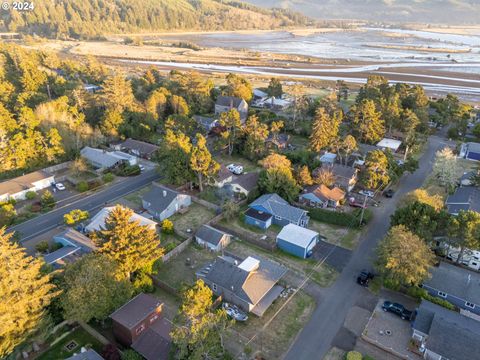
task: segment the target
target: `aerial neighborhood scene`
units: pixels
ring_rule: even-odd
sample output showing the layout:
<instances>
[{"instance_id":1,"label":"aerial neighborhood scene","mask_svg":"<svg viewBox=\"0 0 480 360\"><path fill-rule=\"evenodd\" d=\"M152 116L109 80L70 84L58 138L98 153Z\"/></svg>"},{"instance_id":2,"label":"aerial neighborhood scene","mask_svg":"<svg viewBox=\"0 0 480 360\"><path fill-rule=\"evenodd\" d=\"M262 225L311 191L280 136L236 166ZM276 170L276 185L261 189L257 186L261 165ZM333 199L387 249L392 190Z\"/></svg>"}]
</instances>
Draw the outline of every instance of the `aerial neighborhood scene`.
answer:
<instances>
[{"instance_id":1,"label":"aerial neighborhood scene","mask_svg":"<svg viewBox=\"0 0 480 360\"><path fill-rule=\"evenodd\" d=\"M476 1L399 0L379 1L331 0L274 1L270 0L37 0L20 2L3 0L0 11L0 359L17 360L480 360L480 3Z\"/></svg>"}]
</instances>

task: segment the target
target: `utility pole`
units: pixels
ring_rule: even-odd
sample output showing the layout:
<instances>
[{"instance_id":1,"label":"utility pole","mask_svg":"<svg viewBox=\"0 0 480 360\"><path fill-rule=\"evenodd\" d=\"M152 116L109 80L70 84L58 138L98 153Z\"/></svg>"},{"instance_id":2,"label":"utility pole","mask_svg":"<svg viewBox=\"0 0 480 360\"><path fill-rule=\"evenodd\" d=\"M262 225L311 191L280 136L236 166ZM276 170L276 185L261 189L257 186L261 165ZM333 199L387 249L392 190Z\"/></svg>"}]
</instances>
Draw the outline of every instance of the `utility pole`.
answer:
<instances>
[{"instance_id":1,"label":"utility pole","mask_svg":"<svg viewBox=\"0 0 480 360\"><path fill-rule=\"evenodd\" d=\"M361 214L360 221L359 225L361 226L363 221L365 208L366 208L367 199L367 195L365 193L364 197L364 201L363 202Z\"/></svg>"}]
</instances>

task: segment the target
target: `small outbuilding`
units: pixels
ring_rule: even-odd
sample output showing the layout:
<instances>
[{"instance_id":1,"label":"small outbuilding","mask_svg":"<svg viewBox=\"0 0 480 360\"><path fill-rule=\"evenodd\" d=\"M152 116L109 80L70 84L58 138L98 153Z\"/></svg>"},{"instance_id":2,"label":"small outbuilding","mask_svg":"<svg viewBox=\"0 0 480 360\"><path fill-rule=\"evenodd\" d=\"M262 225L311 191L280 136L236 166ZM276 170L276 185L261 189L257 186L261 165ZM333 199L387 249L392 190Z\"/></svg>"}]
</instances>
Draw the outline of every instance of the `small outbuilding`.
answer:
<instances>
[{"instance_id":1,"label":"small outbuilding","mask_svg":"<svg viewBox=\"0 0 480 360\"><path fill-rule=\"evenodd\" d=\"M195 239L198 244L202 246L210 249L214 251L219 251L226 247L230 242L232 236L209 225L202 225L195 234Z\"/></svg>"},{"instance_id":2,"label":"small outbuilding","mask_svg":"<svg viewBox=\"0 0 480 360\"><path fill-rule=\"evenodd\" d=\"M393 139L387 138L383 138L380 142L376 144L377 147L381 149L388 149L395 153L396 152L397 152L400 147L402 143L400 140Z\"/></svg>"},{"instance_id":3,"label":"small outbuilding","mask_svg":"<svg viewBox=\"0 0 480 360\"><path fill-rule=\"evenodd\" d=\"M313 249L317 244L319 240L319 234L312 230L293 224L285 225L279 234L278 234L276 239L277 247L284 251L301 258L306 258L312 255Z\"/></svg>"}]
</instances>

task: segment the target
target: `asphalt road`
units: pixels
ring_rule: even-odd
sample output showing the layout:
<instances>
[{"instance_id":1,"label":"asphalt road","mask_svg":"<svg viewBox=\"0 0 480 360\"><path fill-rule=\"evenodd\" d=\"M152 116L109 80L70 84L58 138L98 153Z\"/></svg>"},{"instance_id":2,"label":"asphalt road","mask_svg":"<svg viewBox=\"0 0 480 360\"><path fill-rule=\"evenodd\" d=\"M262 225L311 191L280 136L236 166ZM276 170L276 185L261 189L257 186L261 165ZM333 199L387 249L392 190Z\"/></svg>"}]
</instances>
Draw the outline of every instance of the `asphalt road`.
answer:
<instances>
[{"instance_id":1,"label":"asphalt road","mask_svg":"<svg viewBox=\"0 0 480 360\"><path fill-rule=\"evenodd\" d=\"M382 199L382 206L374 208L374 217L367 230L360 240L360 243L334 284L329 288L323 289L317 299L318 305L309 321L299 334L285 357L286 360L305 360L322 359L329 350L333 340L342 327L349 309L365 296L367 296L367 290L357 285L355 279L359 272L363 269L371 269L374 258L374 252L378 241L384 237L390 227L390 215L396 210L399 199L405 194L421 186L428 175L431 171L435 152L446 145L443 139L433 136L429 138L426 150L419 162L419 169L414 173L403 176L399 182L397 191L392 199Z\"/></svg>"},{"instance_id":2,"label":"asphalt road","mask_svg":"<svg viewBox=\"0 0 480 360\"><path fill-rule=\"evenodd\" d=\"M50 212L9 228L8 231L20 232L21 242L28 240L52 229L59 225L63 224L63 215L74 209L80 209L89 211L92 214L108 203L137 190L142 187L147 185L153 181L161 177L156 170L150 170L144 172L138 176L127 178L102 190L83 196L75 196L69 199L65 199L58 203L56 208Z\"/></svg>"}]
</instances>

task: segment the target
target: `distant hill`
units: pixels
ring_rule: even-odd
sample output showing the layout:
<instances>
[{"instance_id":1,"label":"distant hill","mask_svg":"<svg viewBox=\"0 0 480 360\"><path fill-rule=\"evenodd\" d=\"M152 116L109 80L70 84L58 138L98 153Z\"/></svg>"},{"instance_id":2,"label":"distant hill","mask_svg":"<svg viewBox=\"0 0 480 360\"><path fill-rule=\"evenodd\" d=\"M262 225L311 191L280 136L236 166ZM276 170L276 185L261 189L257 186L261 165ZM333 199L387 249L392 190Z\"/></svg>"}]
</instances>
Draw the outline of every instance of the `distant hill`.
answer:
<instances>
[{"instance_id":1,"label":"distant hill","mask_svg":"<svg viewBox=\"0 0 480 360\"><path fill-rule=\"evenodd\" d=\"M296 25L300 26L308 24L310 20L305 16L287 9L264 9L239 1L217 0L35 0L35 10L30 12L0 11L0 29L58 38L94 38L105 33L115 33L141 31L181 30L229 30L252 29L270 29Z\"/></svg>"},{"instance_id":2,"label":"distant hill","mask_svg":"<svg viewBox=\"0 0 480 360\"><path fill-rule=\"evenodd\" d=\"M358 19L376 21L415 22L446 24L480 24L480 0L475 0L244 0L250 3L264 7L276 6L301 12L317 19Z\"/></svg>"}]
</instances>

